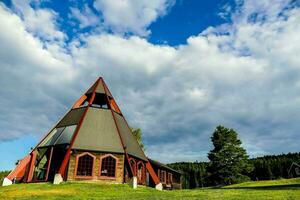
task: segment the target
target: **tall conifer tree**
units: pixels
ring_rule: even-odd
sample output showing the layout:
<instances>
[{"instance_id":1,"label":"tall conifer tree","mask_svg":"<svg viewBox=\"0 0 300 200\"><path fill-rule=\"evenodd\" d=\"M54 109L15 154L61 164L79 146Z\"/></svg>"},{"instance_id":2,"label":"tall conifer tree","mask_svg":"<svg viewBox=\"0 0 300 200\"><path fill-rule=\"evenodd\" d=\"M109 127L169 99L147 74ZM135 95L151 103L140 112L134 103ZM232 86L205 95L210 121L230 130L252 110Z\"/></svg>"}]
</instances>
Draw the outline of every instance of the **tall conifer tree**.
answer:
<instances>
[{"instance_id":1,"label":"tall conifer tree","mask_svg":"<svg viewBox=\"0 0 300 200\"><path fill-rule=\"evenodd\" d=\"M211 138L214 147L207 156L211 160L210 169L211 177L213 182L218 185L225 185L237 183L247 180L249 180L248 173L252 171L253 167L248 160L248 156L245 149L241 147L242 142L238 139L238 135L233 129L229 129L222 126L217 126Z\"/></svg>"}]
</instances>

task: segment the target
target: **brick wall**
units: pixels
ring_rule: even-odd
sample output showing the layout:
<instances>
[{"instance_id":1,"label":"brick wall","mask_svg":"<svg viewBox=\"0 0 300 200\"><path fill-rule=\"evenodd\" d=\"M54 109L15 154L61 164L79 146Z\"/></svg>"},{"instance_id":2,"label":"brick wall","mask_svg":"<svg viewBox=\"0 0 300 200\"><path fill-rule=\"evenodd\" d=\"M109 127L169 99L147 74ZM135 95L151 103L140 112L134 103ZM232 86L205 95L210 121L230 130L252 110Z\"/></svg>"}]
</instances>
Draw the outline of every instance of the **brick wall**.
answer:
<instances>
[{"instance_id":1,"label":"brick wall","mask_svg":"<svg viewBox=\"0 0 300 200\"><path fill-rule=\"evenodd\" d=\"M76 163L76 157L81 154L86 152L84 151L76 151L76 153L73 152L70 157L69 163L68 174L67 180L97 180L101 182L102 182L123 183L124 163L124 155L122 154L107 153L91 152L87 152L90 154L94 156L95 156L95 158L93 168L93 173L92 177L85 178L81 177L76 177L76 171L75 173ZM103 178L105 177L100 177L100 161L101 157L106 155L110 154L117 158L116 169L116 177L111 179Z\"/></svg>"}]
</instances>

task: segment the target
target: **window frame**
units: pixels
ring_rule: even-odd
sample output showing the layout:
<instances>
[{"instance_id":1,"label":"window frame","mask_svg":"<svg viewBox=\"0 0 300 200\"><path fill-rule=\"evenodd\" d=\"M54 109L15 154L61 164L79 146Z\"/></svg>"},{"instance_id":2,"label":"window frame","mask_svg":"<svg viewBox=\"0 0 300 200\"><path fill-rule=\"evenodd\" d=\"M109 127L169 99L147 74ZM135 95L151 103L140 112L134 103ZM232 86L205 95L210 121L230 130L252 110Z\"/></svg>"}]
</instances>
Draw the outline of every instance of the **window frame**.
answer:
<instances>
[{"instance_id":1,"label":"window frame","mask_svg":"<svg viewBox=\"0 0 300 200\"><path fill-rule=\"evenodd\" d=\"M141 161L139 161L136 166L136 174L138 182L143 183L145 182L145 166L143 162ZM139 166L140 164L142 166L141 179L139 180L138 174Z\"/></svg>"},{"instance_id":2,"label":"window frame","mask_svg":"<svg viewBox=\"0 0 300 200\"><path fill-rule=\"evenodd\" d=\"M106 155L102 155L100 158L100 162L99 167L100 165L99 169L98 176L100 179L112 180L116 180L117 176L117 169L118 161L119 159L115 156L111 154L104 154ZM108 176L102 176L101 173L102 165L102 161L104 158L108 158L106 157L110 157L114 158L116 162L115 167L115 175L114 177Z\"/></svg>"},{"instance_id":3,"label":"window frame","mask_svg":"<svg viewBox=\"0 0 300 200\"><path fill-rule=\"evenodd\" d=\"M84 152L78 155L76 155L76 162L74 172L74 177L78 179L92 179L93 177L95 164L96 156L95 156L92 154L88 152ZM84 156L87 155L88 155L92 157L93 159L92 171L92 175L91 176L87 176L77 175L78 166L79 162L79 158Z\"/></svg>"},{"instance_id":4,"label":"window frame","mask_svg":"<svg viewBox=\"0 0 300 200\"><path fill-rule=\"evenodd\" d=\"M129 161L129 163L132 169L133 169L133 174L134 172L133 176L137 176L137 164L134 158L130 158ZM132 160L134 162L134 166L131 165Z\"/></svg>"},{"instance_id":5,"label":"window frame","mask_svg":"<svg viewBox=\"0 0 300 200\"><path fill-rule=\"evenodd\" d=\"M167 174L167 184L173 184L173 174L169 172Z\"/></svg>"},{"instance_id":6,"label":"window frame","mask_svg":"<svg viewBox=\"0 0 300 200\"><path fill-rule=\"evenodd\" d=\"M165 184L166 183L166 174L168 173L165 170L160 170L160 173L159 173L159 179L161 181L161 183L164 183ZM163 177L163 180L162 180L162 177ZM162 175L164 175L162 176Z\"/></svg>"}]
</instances>

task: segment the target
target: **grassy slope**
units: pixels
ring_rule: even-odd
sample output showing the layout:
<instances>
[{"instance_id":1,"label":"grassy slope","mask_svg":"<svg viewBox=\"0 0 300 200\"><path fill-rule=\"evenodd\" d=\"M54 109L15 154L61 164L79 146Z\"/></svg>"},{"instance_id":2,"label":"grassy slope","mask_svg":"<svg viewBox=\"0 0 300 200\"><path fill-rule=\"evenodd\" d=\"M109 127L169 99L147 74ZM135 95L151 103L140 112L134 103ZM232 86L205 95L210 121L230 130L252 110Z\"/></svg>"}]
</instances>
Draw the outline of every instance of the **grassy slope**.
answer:
<instances>
[{"instance_id":1,"label":"grassy slope","mask_svg":"<svg viewBox=\"0 0 300 200\"><path fill-rule=\"evenodd\" d=\"M300 178L295 179L270 181L249 182L220 188L211 188L188 190L164 191L156 191L156 189L140 187L136 190L131 189L128 185L106 185L95 183L64 183L60 185L53 185L49 183L29 184L20 184L7 187L0 187L0 199L65 199L129 199L127 200L136 199L147 199L151 200L160 199L170 199L174 200L181 199L216 199L220 200L225 199L240 199L244 200L263 199L300 199Z\"/></svg>"}]
</instances>

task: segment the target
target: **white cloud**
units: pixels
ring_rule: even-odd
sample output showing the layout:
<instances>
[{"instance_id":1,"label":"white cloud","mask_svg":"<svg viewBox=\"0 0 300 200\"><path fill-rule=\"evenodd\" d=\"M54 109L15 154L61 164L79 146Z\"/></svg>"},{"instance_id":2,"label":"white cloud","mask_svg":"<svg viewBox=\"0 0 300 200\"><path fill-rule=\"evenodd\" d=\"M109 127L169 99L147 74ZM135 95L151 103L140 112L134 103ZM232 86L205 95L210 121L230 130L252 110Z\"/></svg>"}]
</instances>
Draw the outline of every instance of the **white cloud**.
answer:
<instances>
[{"instance_id":1,"label":"white cloud","mask_svg":"<svg viewBox=\"0 0 300 200\"><path fill-rule=\"evenodd\" d=\"M290 151L299 151L298 142L299 119L300 115L298 111L300 104L299 92L300 80L298 53L300 49L300 11L298 7L287 9L285 4L268 1L268 6L258 5L259 9L245 8L250 4L247 0L244 7L240 7L231 24L225 24L220 27L210 28L201 34L189 38L186 45L175 47L164 45L153 45L145 39L135 36L127 38L117 35L94 33L82 35L67 46L68 51L57 45L43 46L43 42L26 31L26 22L0 6L0 27L8 32L0 32L0 71L0 84L5 86L0 89L1 97L10 96L13 100L23 96L22 101L10 101L5 98L1 98L0 105L8 105L0 108L0 113L8 113L0 119L0 139L18 138L25 133L40 134L50 126L80 94L87 87L100 75L104 77L117 101L133 127L142 127L149 155L155 158L164 158L164 161L173 161L186 159L193 160L203 158L210 147L209 137L215 126L220 124L237 129L244 144L250 154L278 153ZM255 21L243 20L256 11L268 13L269 17ZM26 113L30 113L34 118L22 118ZM21 126L14 126L17 121ZM221 34L225 29L227 34ZM174 157L169 153L174 151Z\"/></svg>"},{"instance_id":2,"label":"white cloud","mask_svg":"<svg viewBox=\"0 0 300 200\"><path fill-rule=\"evenodd\" d=\"M13 4L15 8L20 15L23 19L27 30L28 30L33 33L37 36L40 37L45 40L63 40L66 36L64 33L59 30L57 26L56 19L58 14L52 10L48 9L36 8L38 9L34 9L29 5L34 1L30 0L13 0ZM36 2L37 6L40 2L38 1Z\"/></svg>"},{"instance_id":3,"label":"white cloud","mask_svg":"<svg viewBox=\"0 0 300 200\"><path fill-rule=\"evenodd\" d=\"M26 27L23 21L16 15L11 12L0 3L0 24L1 30L6 30L0 32L0 83L1 87L0 94L1 97L0 102L1 107L0 112L6 114L1 116L0 125L1 129L0 134L0 140L2 140L20 137L22 135L44 133L49 126L48 123L54 122L52 117L54 113L61 113L60 109L64 109L65 94L71 94L70 90L65 91L61 84L68 85L76 74L76 69L71 68L71 63L70 56L52 49L52 52L44 48L44 44L39 40L26 31Z\"/></svg>"},{"instance_id":4,"label":"white cloud","mask_svg":"<svg viewBox=\"0 0 300 200\"><path fill-rule=\"evenodd\" d=\"M73 18L77 19L79 22L79 27L82 28L97 26L97 25L101 24L100 18L91 10L87 4L85 4L81 10L79 8L73 7L70 8L71 12L70 17Z\"/></svg>"},{"instance_id":5,"label":"white cloud","mask_svg":"<svg viewBox=\"0 0 300 200\"><path fill-rule=\"evenodd\" d=\"M170 7L174 4L174 0L154 0L150 1L144 0L118 0L114 1L106 0L96 0L94 3L94 7L100 12L102 13L104 20L104 25L110 28L117 33L124 33L131 32L138 35L143 36L147 36L151 31L146 28L159 17L165 15L169 7Z\"/></svg>"}]
</instances>

